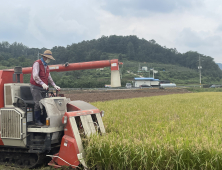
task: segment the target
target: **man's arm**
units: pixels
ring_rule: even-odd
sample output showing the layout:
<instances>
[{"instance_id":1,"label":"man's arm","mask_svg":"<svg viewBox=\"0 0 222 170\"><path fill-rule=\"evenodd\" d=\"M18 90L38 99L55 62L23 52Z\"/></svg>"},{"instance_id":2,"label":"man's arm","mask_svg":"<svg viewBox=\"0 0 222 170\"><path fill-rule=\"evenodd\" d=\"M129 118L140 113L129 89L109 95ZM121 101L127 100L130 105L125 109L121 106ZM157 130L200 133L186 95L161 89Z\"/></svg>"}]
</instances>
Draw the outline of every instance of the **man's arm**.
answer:
<instances>
[{"instance_id":1,"label":"man's arm","mask_svg":"<svg viewBox=\"0 0 222 170\"><path fill-rule=\"evenodd\" d=\"M60 87L55 84L49 72L48 82L52 84L51 85L57 90L60 91Z\"/></svg>"},{"instance_id":2,"label":"man's arm","mask_svg":"<svg viewBox=\"0 0 222 170\"><path fill-rule=\"evenodd\" d=\"M54 88L55 84L49 72L48 81Z\"/></svg>"}]
</instances>

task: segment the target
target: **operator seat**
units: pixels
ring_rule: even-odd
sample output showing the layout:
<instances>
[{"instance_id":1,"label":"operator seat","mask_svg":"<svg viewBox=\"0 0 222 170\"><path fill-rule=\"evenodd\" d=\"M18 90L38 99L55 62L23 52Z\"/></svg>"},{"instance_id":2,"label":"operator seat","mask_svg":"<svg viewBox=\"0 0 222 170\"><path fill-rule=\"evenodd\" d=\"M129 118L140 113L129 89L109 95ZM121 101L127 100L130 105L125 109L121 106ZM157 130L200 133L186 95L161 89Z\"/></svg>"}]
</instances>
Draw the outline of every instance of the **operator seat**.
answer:
<instances>
[{"instance_id":1,"label":"operator seat","mask_svg":"<svg viewBox=\"0 0 222 170\"><path fill-rule=\"evenodd\" d=\"M35 103L33 99L33 97L31 91L30 86L21 86L20 89L20 95L22 100L28 105L34 105Z\"/></svg>"},{"instance_id":2,"label":"operator seat","mask_svg":"<svg viewBox=\"0 0 222 170\"><path fill-rule=\"evenodd\" d=\"M20 86L20 98L17 98L23 101L21 102L26 104L25 105L24 111L27 113L25 113L27 116L27 125L31 126L35 125L34 120L34 110L35 102L34 102L30 87L31 86ZM29 109L32 108L31 110Z\"/></svg>"}]
</instances>

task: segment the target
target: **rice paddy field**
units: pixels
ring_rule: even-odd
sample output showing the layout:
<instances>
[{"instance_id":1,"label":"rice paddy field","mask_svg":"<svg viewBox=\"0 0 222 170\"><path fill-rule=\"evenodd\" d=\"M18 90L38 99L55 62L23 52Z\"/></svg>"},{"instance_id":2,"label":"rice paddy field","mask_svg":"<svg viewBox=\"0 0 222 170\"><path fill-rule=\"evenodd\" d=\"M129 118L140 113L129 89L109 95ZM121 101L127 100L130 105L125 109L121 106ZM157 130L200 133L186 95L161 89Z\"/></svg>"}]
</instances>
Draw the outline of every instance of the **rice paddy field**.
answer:
<instances>
[{"instance_id":1,"label":"rice paddy field","mask_svg":"<svg viewBox=\"0 0 222 170\"><path fill-rule=\"evenodd\" d=\"M200 93L191 93L149 97L126 99L91 103L100 109L105 111L105 116L103 119L107 134L103 136L94 136L88 140L86 149L88 165L92 168L111 170L146 170L152 170L173 169L177 170L188 169L202 170L215 169L222 169L222 92L204 92Z\"/></svg>"}]
</instances>

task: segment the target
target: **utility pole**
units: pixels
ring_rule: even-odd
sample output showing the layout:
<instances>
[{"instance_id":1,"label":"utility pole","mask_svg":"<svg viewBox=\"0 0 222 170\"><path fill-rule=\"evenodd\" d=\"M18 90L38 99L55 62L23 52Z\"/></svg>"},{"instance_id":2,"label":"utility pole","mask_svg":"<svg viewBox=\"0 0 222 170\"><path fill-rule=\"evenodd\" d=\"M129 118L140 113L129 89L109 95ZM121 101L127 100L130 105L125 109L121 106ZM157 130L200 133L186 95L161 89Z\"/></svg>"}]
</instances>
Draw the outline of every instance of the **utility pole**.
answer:
<instances>
[{"instance_id":1,"label":"utility pole","mask_svg":"<svg viewBox=\"0 0 222 170\"><path fill-rule=\"evenodd\" d=\"M202 66L201 65L200 54L199 56L199 66L198 67L200 75L200 89L201 87L201 72Z\"/></svg>"},{"instance_id":2,"label":"utility pole","mask_svg":"<svg viewBox=\"0 0 222 170\"><path fill-rule=\"evenodd\" d=\"M149 78L150 76L150 69L148 67L149 71Z\"/></svg>"},{"instance_id":3,"label":"utility pole","mask_svg":"<svg viewBox=\"0 0 222 170\"><path fill-rule=\"evenodd\" d=\"M120 79L122 79L123 66L123 65L122 63L122 68L120 72Z\"/></svg>"},{"instance_id":4,"label":"utility pole","mask_svg":"<svg viewBox=\"0 0 222 170\"><path fill-rule=\"evenodd\" d=\"M140 62L139 65L138 70L138 74L141 69L140 66Z\"/></svg>"},{"instance_id":5,"label":"utility pole","mask_svg":"<svg viewBox=\"0 0 222 170\"><path fill-rule=\"evenodd\" d=\"M152 70L153 74L153 79L154 77L154 68L149 69Z\"/></svg>"}]
</instances>

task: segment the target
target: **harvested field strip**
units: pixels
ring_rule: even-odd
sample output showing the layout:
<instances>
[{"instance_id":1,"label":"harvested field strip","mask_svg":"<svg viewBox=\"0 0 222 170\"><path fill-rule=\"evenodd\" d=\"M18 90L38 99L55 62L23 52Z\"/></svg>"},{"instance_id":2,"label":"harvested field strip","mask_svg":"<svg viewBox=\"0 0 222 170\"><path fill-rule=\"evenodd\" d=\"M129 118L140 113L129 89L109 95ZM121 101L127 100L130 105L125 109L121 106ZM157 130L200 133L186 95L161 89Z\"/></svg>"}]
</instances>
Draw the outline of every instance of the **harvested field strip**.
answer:
<instances>
[{"instance_id":1,"label":"harvested field strip","mask_svg":"<svg viewBox=\"0 0 222 170\"><path fill-rule=\"evenodd\" d=\"M222 134L222 97L222 93L216 92L210 93L180 94L161 96L129 99L92 103L97 107L105 111L105 117L103 118L107 133L105 136L94 136L89 142L87 148L87 161L90 166L97 166L98 169L222 169L222 144L221 140Z\"/></svg>"}]
</instances>

